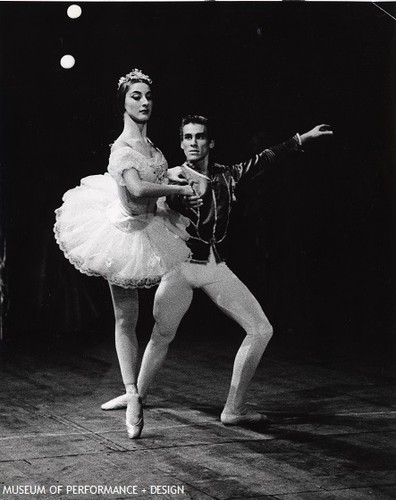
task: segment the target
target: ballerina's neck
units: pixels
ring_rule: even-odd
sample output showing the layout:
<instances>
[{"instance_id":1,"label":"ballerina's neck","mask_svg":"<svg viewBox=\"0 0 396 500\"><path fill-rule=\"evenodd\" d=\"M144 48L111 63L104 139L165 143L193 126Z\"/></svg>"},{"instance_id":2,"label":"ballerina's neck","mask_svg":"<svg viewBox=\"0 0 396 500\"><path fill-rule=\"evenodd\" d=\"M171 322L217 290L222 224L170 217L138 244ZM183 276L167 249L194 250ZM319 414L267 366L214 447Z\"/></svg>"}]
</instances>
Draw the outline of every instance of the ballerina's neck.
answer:
<instances>
[{"instance_id":1,"label":"ballerina's neck","mask_svg":"<svg viewBox=\"0 0 396 500\"><path fill-rule=\"evenodd\" d=\"M139 123L131 119L131 118L126 112L124 115L124 126L122 134L135 139L142 138L147 138L147 122L143 123Z\"/></svg>"}]
</instances>

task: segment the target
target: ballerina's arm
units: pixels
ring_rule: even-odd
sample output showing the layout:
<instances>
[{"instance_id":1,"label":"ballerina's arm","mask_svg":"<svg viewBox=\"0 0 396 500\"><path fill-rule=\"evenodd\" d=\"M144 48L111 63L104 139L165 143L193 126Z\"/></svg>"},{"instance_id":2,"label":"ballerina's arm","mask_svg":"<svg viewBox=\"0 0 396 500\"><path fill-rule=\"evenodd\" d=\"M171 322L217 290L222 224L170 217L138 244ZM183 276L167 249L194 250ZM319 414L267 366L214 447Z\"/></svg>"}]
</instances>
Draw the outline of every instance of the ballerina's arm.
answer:
<instances>
[{"instance_id":1,"label":"ballerina's arm","mask_svg":"<svg viewBox=\"0 0 396 500\"><path fill-rule=\"evenodd\" d=\"M193 195L194 193L190 185L178 185L158 184L142 180L135 169L129 169L124 172L123 177L127 188L131 195L136 198L154 198L172 195Z\"/></svg>"}]
</instances>

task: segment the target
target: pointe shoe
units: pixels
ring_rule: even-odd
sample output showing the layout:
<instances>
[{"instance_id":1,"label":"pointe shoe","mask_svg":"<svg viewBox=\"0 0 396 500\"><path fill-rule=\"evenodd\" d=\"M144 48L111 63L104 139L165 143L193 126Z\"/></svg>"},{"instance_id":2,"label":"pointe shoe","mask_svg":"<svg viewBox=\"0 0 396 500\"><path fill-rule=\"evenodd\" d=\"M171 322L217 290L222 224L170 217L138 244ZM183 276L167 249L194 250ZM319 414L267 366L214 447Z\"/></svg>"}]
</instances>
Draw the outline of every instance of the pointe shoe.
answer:
<instances>
[{"instance_id":1,"label":"pointe shoe","mask_svg":"<svg viewBox=\"0 0 396 500\"><path fill-rule=\"evenodd\" d=\"M270 423L270 421L266 415L257 412L249 413L248 411L239 413L230 413L223 411L221 415L220 419L223 425L228 426L261 425Z\"/></svg>"},{"instance_id":2,"label":"pointe shoe","mask_svg":"<svg viewBox=\"0 0 396 500\"><path fill-rule=\"evenodd\" d=\"M127 408L127 394L123 394L106 402L101 405L101 409L106 411L122 409ZM143 396L145 397L141 397L141 399L143 407L146 406L147 398L147 396Z\"/></svg>"},{"instance_id":3,"label":"pointe shoe","mask_svg":"<svg viewBox=\"0 0 396 500\"><path fill-rule=\"evenodd\" d=\"M143 418L143 409L141 399L137 393L132 395L127 395L126 425L128 437L131 439L136 439L140 437L144 425Z\"/></svg>"},{"instance_id":4,"label":"pointe shoe","mask_svg":"<svg viewBox=\"0 0 396 500\"><path fill-rule=\"evenodd\" d=\"M101 409L104 410L116 410L120 409L127 408L127 394L123 394L106 402L101 405Z\"/></svg>"}]
</instances>

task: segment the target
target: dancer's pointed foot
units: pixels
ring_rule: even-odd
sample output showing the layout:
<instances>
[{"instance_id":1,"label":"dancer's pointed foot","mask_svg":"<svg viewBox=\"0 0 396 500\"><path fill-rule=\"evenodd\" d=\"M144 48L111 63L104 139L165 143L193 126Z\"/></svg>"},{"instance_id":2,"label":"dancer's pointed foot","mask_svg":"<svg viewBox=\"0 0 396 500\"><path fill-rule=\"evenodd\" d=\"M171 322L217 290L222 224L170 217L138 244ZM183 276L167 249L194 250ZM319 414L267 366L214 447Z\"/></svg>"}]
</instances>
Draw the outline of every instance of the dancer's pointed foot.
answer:
<instances>
[{"instance_id":1,"label":"dancer's pointed foot","mask_svg":"<svg viewBox=\"0 0 396 500\"><path fill-rule=\"evenodd\" d=\"M126 426L127 430L128 437L132 439L136 439L140 437L143 427L143 408L142 404L141 399L138 394L127 394Z\"/></svg>"},{"instance_id":2,"label":"dancer's pointed foot","mask_svg":"<svg viewBox=\"0 0 396 500\"><path fill-rule=\"evenodd\" d=\"M127 408L127 394L123 394L106 402L101 405L101 409L106 411L122 409ZM141 397L141 400L144 408L145 404L146 406L147 397L146 395L145 397Z\"/></svg>"},{"instance_id":3,"label":"dancer's pointed foot","mask_svg":"<svg viewBox=\"0 0 396 500\"><path fill-rule=\"evenodd\" d=\"M115 410L120 409L127 408L127 394L123 394L106 402L101 405L101 409L104 410Z\"/></svg>"},{"instance_id":4,"label":"dancer's pointed foot","mask_svg":"<svg viewBox=\"0 0 396 500\"><path fill-rule=\"evenodd\" d=\"M266 415L256 412L253 413L246 410L239 413L232 413L224 411L222 413L220 419L223 425L230 426L259 425L268 424L271 422Z\"/></svg>"}]
</instances>

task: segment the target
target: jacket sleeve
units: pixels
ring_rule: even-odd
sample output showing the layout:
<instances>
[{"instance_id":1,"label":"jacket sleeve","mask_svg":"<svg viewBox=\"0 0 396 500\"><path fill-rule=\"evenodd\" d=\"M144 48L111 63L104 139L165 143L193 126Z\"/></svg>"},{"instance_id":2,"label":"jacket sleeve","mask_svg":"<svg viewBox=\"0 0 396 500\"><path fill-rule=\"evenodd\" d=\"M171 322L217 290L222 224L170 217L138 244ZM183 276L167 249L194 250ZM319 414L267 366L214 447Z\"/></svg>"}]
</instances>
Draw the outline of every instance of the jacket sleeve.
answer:
<instances>
[{"instance_id":1,"label":"jacket sleeve","mask_svg":"<svg viewBox=\"0 0 396 500\"><path fill-rule=\"evenodd\" d=\"M239 182L244 177L253 177L266 171L269 166L280 161L288 156L291 152L302 151L301 143L298 134L297 134L285 142L269 148L265 149L248 160L231 166L231 174L235 182Z\"/></svg>"}]
</instances>

